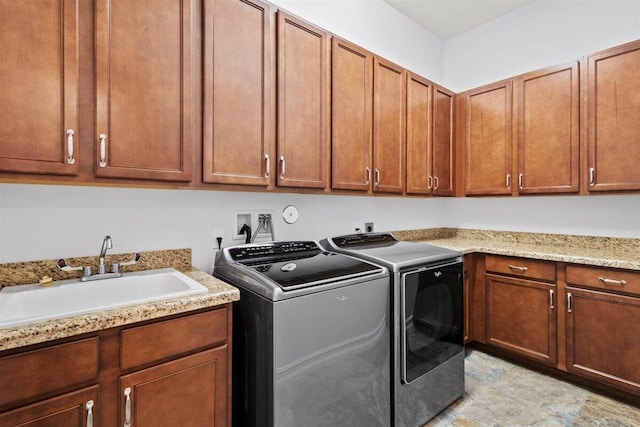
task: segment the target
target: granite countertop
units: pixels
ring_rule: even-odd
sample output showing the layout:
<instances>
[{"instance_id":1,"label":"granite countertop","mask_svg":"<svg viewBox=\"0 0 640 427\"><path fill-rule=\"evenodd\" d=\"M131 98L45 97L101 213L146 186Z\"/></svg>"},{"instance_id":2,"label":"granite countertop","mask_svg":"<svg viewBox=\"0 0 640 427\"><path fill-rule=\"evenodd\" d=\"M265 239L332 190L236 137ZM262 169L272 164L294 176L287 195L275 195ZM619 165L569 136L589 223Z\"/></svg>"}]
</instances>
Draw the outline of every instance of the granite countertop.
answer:
<instances>
[{"instance_id":1,"label":"granite countertop","mask_svg":"<svg viewBox=\"0 0 640 427\"><path fill-rule=\"evenodd\" d=\"M175 268L208 288L208 292L181 297L176 297L71 317L61 318L4 328L0 328L0 351L44 342L130 324L224 304L239 300L240 295L238 289L202 271L190 266L160 265L153 266L159 268L171 267ZM190 250L187 256L190 263Z\"/></svg>"},{"instance_id":2,"label":"granite countertop","mask_svg":"<svg viewBox=\"0 0 640 427\"><path fill-rule=\"evenodd\" d=\"M579 264L633 270L640 270L640 239L565 235L555 234L510 232L486 230L452 229L443 228L439 229L399 231L393 233L401 240L418 241L466 253L471 253L475 252L537 259Z\"/></svg>"}]
</instances>

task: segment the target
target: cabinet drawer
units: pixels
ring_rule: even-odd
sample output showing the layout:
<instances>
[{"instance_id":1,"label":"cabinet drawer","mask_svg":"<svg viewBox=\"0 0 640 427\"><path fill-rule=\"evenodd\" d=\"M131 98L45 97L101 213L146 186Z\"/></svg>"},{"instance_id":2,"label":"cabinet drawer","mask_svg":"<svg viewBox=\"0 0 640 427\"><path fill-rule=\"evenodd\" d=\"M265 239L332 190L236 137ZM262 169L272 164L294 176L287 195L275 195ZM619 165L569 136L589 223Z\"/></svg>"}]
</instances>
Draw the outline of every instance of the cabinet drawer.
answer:
<instances>
[{"instance_id":1,"label":"cabinet drawer","mask_svg":"<svg viewBox=\"0 0 640 427\"><path fill-rule=\"evenodd\" d=\"M485 263L487 271L496 273L512 275L513 276L531 278L554 282L556 279L556 269L554 263L547 261L535 260L523 258L487 255Z\"/></svg>"},{"instance_id":2,"label":"cabinet drawer","mask_svg":"<svg viewBox=\"0 0 640 427\"><path fill-rule=\"evenodd\" d=\"M220 344L227 340L227 307L212 311L187 316L123 330L121 334L121 369L125 370L158 361L190 353L196 350Z\"/></svg>"},{"instance_id":3,"label":"cabinet drawer","mask_svg":"<svg viewBox=\"0 0 640 427\"><path fill-rule=\"evenodd\" d=\"M580 285L600 289L605 289L611 291L623 292L636 295L640 295L640 272L625 270L619 270L599 267L595 267L572 265L567 265L566 270L566 280L567 284Z\"/></svg>"},{"instance_id":4,"label":"cabinet drawer","mask_svg":"<svg viewBox=\"0 0 640 427\"><path fill-rule=\"evenodd\" d=\"M0 371L3 385L0 389L0 409L14 402L18 402L93 381L97 382L99 366L99 337L93 337L72 342L0 358Z\"/></svg>"}]
</instances>

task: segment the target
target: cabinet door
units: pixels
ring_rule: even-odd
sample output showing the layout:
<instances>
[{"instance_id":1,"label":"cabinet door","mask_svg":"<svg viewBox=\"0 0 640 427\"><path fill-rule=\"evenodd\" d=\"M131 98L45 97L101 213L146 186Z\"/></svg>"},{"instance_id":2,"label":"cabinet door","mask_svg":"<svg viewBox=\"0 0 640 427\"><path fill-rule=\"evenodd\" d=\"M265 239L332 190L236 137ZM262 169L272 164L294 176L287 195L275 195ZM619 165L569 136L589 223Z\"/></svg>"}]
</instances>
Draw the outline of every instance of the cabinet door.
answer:
<instances>
[{"instance_id":1,"label":"cabinet door","mask_svg":"<svg viewBox=\"0 0 640 427\"><path fill-rule=\"evenodd\" d=\"M373 139L374 153L374 185L373 190L377 192L400 193L404 192L405 176L405 144L406 102L406 72L403 68L375 56L374 63Z\"/></svg>"},{"instance_id":2,"label":"cabinet door","mask_svg":"<svg viewBox=\"0 0 640 427\"><path fill-rule=\"evenodd\" d=\"M518 193L542 193L575 192L579 190L579 164L578 141L579 106L579 79L578 64L575 62L570 64L527 74L517 80L514 97L517 111L518 133Z\"/></svg>"},{"instance_id":3,"label":"cabinet door","mask_svg":"<svg viewBox=\"0 0 640 427\"><path fill-rule=\"evenodd\" d=\"M272 121L272 104L273 100L272 83L271 13L268 5L258 0L204 0L204 73L203 182L268 186L271 181L270 176L273 148Z\"/></svg>"},{"instance_id":4,"label":"cabinet door","mask_svg":"<svg viewBox=\"0 0 640 427\"><path fill-rule=\"evenodd\" d=\"M524 355L550 365L555 365L557 360L556 343L557 325L555 285L533 281L510 278L496 275L487 274L485 278L486 296L486 335L487 343Z\"/></svg>"},{"instance_id":5,"label":"cabinet door","mask_svg":"<svg viewBox=\"0 0 640 427\"><path fill-rule=\"evenodd\" d=\"M97 0L96 5L96 83L97 91L96 150L96 176L177 181L191 181L195 147L193 79L192 60L193 40L195 36L193 0Z\"/></svg>"},{"instance_id":6,"label":"cabinet door","mask_svg":"<svg viewBox=\"0 0 640 427\"><path fill-rule=\"evenodd\" d=\"M77 97L78 77L78 4L77 0L25 1L0 1L0 102L0 171L64 175L76 175L78 171Z\"/></svg>"},{"instance_id":7,"label":"cabinet door","mask_svg":"<svg viewBox=\"0 0 640 427\"><path fill-rule=\"evenodd\" d=\"M407 76L407 95L406 162L406 191L410 194L430 194L433 186L433 177L431 167L433 117L432 112L433 100L433 83L419 76L409 72Z\"/></svg>"},{"instance_id":8,"label":"cabinet door","mask_svg":"<svg viewBox=\"0 0 640 427\"><path fill-rule=\"evenodd\" d=\"M466 129L465 154L465 171L466 195L490 195L511 194L511 152L512 148L511 99L511 81L493 84L466 93L465 112Z\"/></svg>"},{"instance_id":9,"label":"cabinet door","mask_svg":"<svg viewBox=\"0 0 640 427\"><path fill-rule=\"evenodd\" d=\"M58 396L11 411L0 414L0 425L5 426L38 427L76 427L98 426L98 385Z\"/></svg>"},{"instance_id":10,"label":"cabinet door","mask_svg":"<svg viewBox=\"0 0 640 427\"><path fill-rule=\"evenodd\" d=\"M588 149L589 191L624 190L640 189L640 169L638 165L640 154L640 102L640 42L633 42L588 57Z\"/></svg>"},{"instance_id":11,"label":"cabinet door","mask_svg":"<svg viewBox=\"0 0 640 427\"><path fill-rule=\"evenodd\" d=\"M278 77L278 108L277 145L279 170L277 180L278 186L322 188L326 188L329 148L329 91L330 79L329 68L330 54L329 33L278 10Z\"/></svg>"},{"instance_id":12,"label":"cabinet door","mask_svg":"<svg viewBox=\"0 0 640 427\"><path fill-rule=\"evenodd\" d=\"M437 195L453 195L454 189L454 149L453 138L454 97L454 93L440 87L435 86L434 91L433 163L433 193Z\"/></svg>"},{"instance_id":13,"label":"cabinet door","mask_svg":"<svg viewBox=\"0 0 640 427\"><path fill-rule=\"evenodd\" d=\"M635 393L640 393L640 369L638 369L638 354L640 354L640 322L640 298L629 297L602 292L567 287L567 369L571 372L595 379Z\"/></svg>"},{"instance_id":14,"label":"cabinet door","mask_svg":"<svg viewBox=\"0 0 640 427\"><path fill-rule=\"evenodd\" d=\"M365 191L370 189L372 173L371 164L372 135L371 131L372 117L372 74L373 54L353 44L334 37L332 43L332 189L360 190Z\"/></svg>"},{"instance_id":15,"label":"cabinet door","mask_svg":"<svg viewBox=\"0 0 640 427\"><path fill-rule=\"evenodd\" d=\"M220 347L120 377L120 425L128 425L127 421L137 427L152 426L183 426L198 427L225 426L229 423L227 403L229 389L227 374L227 345Z\"/></svg>"}]
</instances>

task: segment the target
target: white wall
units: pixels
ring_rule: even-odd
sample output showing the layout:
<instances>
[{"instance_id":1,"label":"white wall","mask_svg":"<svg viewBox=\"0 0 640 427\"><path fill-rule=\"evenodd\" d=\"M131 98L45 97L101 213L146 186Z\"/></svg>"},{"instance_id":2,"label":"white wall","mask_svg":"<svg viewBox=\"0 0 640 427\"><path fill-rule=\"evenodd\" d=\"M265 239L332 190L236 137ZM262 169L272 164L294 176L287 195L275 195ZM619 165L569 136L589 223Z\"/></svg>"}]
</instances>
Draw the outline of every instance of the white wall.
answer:
<instances>
[{"instance_id":1,"label":"white wall","mask_svg":"<svg viewBox=\"0 0 640 427\"><path fill-rule=\"evenodd\" d=\"M211 271L216 247L215 237L223 235L223 247L245 242L233 239L236 211L256 211L273 212L275 236L277 240L318 239L332 235L351 233L355 224L362 228L365 221L373 221L378 231L408 228L437 227L442 225L443 199L438 199L308 195L226 192L220 191L125 189L93 187L54 186L18 184L0 184L0 262L10 262L98 254L104 236L108 234L112 236L114 253L176 248L193 248L193 265L206 271ZM290 203L299 209L299 221L291 225L284 223L281 212Z\"/></svg>"},{"instance_id":2,"label":"white wall","mask_svg":"<svg viewBox=\"0 0 640 427\"><path fill-rule=\"evenodd\" d=\"M446 41L444 45L444 85L450 89L458 92L547 66L573 61L600 50L640 38L640 0L537 0L509 14Z\"/></svg>"},{"instance_id":3,"label":"white wall","mask_svg":"<svg viewBox=\"0 0 640 427\"><path fill-rule=\"evenodd\" d=\"M446 224L462 228L492 229L510 231L521 231L600 236L640 238L640 195L605 195L581 196L574 195L541 197L536 196L489 198L456 198L446 199L443 213Z\"/></svg>"}]
</instances>

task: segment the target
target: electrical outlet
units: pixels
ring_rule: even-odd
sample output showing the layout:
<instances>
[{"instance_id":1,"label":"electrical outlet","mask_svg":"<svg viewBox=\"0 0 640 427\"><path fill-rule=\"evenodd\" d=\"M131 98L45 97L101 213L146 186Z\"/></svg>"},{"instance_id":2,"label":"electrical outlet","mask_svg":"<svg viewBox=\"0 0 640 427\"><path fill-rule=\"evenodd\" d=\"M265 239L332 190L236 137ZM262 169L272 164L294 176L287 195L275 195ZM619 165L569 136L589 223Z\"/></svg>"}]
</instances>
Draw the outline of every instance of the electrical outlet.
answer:
<instances>
[{"instance_id":1,"label":"electrical outlet","mask_svg":"<svg viewBox=\"0 0 640 427\"><path fill-rule=\"evenodd\" d=\"M365 232L370 233L374 231L374 223L372 222L366 222L365 225L365 229L364 227Z\"/></svg>"}]
</instances>

